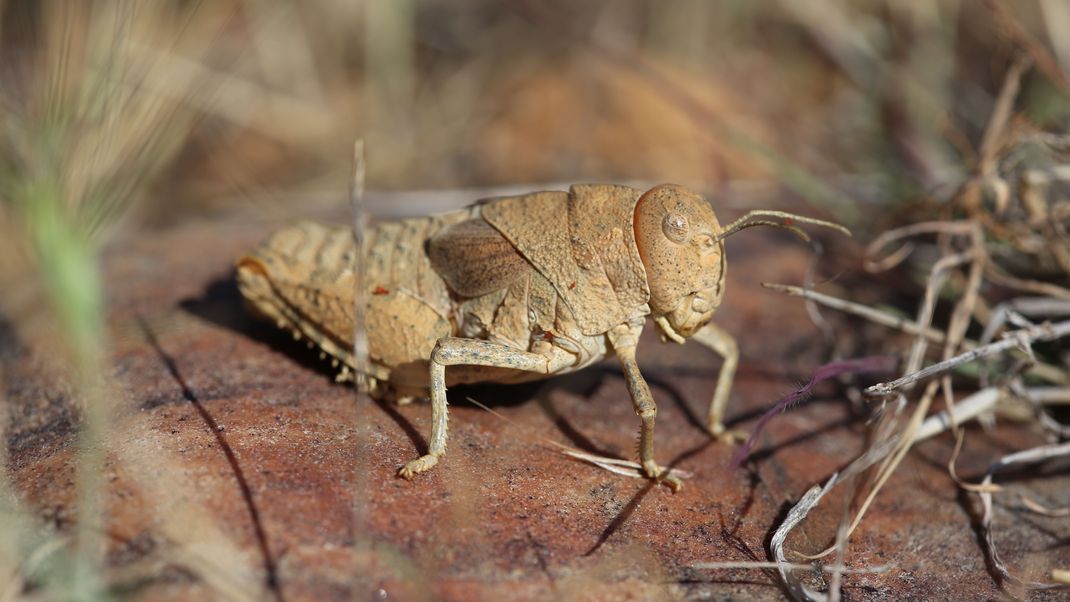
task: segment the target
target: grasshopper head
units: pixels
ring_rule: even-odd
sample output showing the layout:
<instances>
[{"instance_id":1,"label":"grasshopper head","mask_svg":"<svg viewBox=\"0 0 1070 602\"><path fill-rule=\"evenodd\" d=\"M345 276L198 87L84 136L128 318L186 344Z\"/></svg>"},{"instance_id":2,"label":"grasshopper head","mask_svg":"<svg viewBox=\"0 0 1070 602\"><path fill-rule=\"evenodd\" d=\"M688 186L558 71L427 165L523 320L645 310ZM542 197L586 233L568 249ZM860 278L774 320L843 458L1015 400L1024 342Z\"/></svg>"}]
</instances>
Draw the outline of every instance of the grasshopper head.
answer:
<instances>
[{"instance_id":1,"label":"grasshopper head","mask_svg":"<svg viewBox=\"0 0 1070 602\"><path fill-rule=\"evenodd\" d=\"M651 310L665 336L675 339L689 336L710 321L723 296L726 266L723 240L718 239L722 229L710 205L699 195L677 185L666 184L655 187L643 194L637 203L634 215L635 240L647 275Z\"/></svg>"}]
</instances>

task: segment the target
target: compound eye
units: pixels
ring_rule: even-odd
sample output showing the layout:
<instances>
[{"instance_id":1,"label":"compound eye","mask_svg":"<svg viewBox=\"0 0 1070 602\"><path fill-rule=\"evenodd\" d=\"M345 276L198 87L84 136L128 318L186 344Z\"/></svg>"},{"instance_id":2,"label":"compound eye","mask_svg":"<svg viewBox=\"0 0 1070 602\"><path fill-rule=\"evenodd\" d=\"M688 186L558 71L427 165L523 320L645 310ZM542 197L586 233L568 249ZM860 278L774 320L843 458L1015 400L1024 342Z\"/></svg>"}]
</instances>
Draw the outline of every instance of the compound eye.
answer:
<instances>
[{"instance_id":1,"label":"compound eye","mask_svg":"<svg viewBox=\"0 0 1070 602\"><path fill-rule=\"evenodd\" d=\"M689 225L685 216L677 213L670 213L665 216L662 225L663 231L666 237L670 240L677 243L683 243L688 239L689 231Z\"/></svg>"}]
</instances>

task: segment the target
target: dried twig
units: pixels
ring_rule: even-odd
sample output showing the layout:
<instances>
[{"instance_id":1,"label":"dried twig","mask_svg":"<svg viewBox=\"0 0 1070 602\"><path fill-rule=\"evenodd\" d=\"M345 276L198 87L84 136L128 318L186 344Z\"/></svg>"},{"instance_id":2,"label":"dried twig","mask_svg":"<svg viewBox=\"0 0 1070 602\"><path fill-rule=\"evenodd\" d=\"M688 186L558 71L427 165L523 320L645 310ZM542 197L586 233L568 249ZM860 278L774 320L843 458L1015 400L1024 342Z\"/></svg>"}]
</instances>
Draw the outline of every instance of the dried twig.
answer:
<instances>
[{"instance_id":1,"label":"dried twig","mask_svg":"<svg viewBox=\"0 0 1070 602\"><path fill-rule=\"evenodd\" d=\"M995 543L994 531L992 527L993 513L992 495L990 491L980 491L979 495L982 503L983 512L981 522L981 528L984 538L986 551L993 566L1004 580L1030 589L1049 589L1065 585L1058 582L1053 583L1025 582L1012 575L998 553ZM1005 456L990 466L982 482L985 485L991 485L994 474L1012 466L1040 463L1051 459L1070 455L1070 442L1057 445L1045 445Z\"/></svg>"},{"instance_id":2,"label":"dried twig","mask_svg":"<svg viewBox=\"0 0 1070 602\"><path fill-rule=\"evenodd\" d=\"M763 282L762 286L769 289L804 298L841 311L867 319L875 323L899 330L906 333L924 336L930 341L936 343L943 343L946 337L943 332L937 329L929 327L922 327L911 319L899 316L858 303L797 286Z\"/></svg>"},{"instance_id":3,"label":"dried twig","mask_svg":"<svg viewBox=\"0 0 1070 602\"><path fill-rule=\"evenodd\" d=\"M867 247L865 251L865 265L867 270L873 272L886 271L899 263L891 264L887 262L887 256L897 256L901 261L908 256L902 252L902 247L890 254L885 255L885 259L874 259L880 256L880 251L893 242L923 234L974 235L977 228L976 223L969 221L948 222L944 221L931 221L929 222L922 222L884 232L873 240Z\"/></svg>"},{"instance_id":4,"label":"dried twig","mask_svg":"<svg viewBox=\"0 0 1070 602\"><path fill-rule=\"evenodd\" d=\"M929 327L923 328L912 320L854 302L796 286L772 283L761 283L764 287L807 299L838 310L867 319L875 323L902 331L908 334L920 335L935 343L944 343L946 339L945 332ZM1053 383L1070 385L1070 377L1060 368L1039 362L1027 369L1028 373ZM969 339L963 339L962 346L968 349L976 347L978 343Z\"/></svg>"},{"instance_id":5,"label":"dried twig","mask_svg":"<svg viewBox=\"0 0 1070 602\"><path fill-rule=\"evenodd\" d=\"M808 589L792 577L783 549L786 537L830 489L854 473L880 463L865 484L868 488L852 520L841 525L833 546L807 559L819 559L835 551L838 559L830 569L827 599L838 598L842 562L848 539L914 443L952 429L956 444L947 468L958 486L981 495L986 502L986 521L990 521L991 495L1002 490L987 477L983 483L969 483L956 476L955 463L966 437L959 427L962 422L988 416L1008 391L1033 403L1041 424L1061 436L1070 435L1070 430L1050 417L1039 404L1070 399L1070 374L1062 367L1037 362L1031 346L1036 342L1057 340L1070 334L1070 321L1036 324L1027 319L1063 319L1070 311L1070 289L1053 282L1025 278L1009 273L993 260L1013 253L1012 260L1035 261L1042 266L1058 265L1070 274L1070 232L1064 223L1070 216L1057 201L1047 199L1049 188L1037 183L1054 170L1032 168L1023 156L1007 159L1009 126L1022 77L1033 61L1067 91L1070 80L1062 71L1052 74L1050 58L998 4L990 0L989 9L1033 57L1019 56L1009 68L983 138L974 175L960 187L953 205L941 215L966 214L967 220L921 222L882 233L866 248L865 265L869 271L883 271L901 264L920 246L910 239L920 235L936 235L939 257L932 265L914 321L804 288L768 284L764 285L910 334L914 338L904 372L898 379L865 389L868 396L896 398L895 412L883 415L869 450L819 487L813 487L793 509L774 535L770 552L793 595L807 599L826 599L825 595ZM1026 354L998 379L999 386L989 386L985 366L980 371L981 390L956 403L950 371L973 361L995 356L1016 348ZM1049 298L1001 304L992 310L980 294L985 280L996 285ZM942 286L949 277L953 278L957 298L945 329L931 327ZM912 385L927 383L904 426L898 418ZM1048 516L1070 515L1070 508L1049 508L1022 495L1023 506ZM1029 390L1024 385L1023 370L1059 386ZM964 337L973 317L986 328L978 343ZM999 560L988 529L985 543L1005 580L1013 580ZM942 344L941 361L925 366L927 347ZM941 392L946 408L936 415L926 417L937 394ZM1022 462L1038 457L1039 452L1023 456L1013 454L1003 460ZM1013 330L992 341L1009 323ZM995 210L984 200L994 194ZM1065 153L1064 146L1048 146L1053 150ZM1016 182L1006 174L1024 174ZM998 243L988 247L986 236ZM1028 180L1033 172L1040 178Z\"/></svg>"},{"instance_id":6,"label":"dried twig","mask_svg":"<svg viewBox=\"0 0 1070 602\"><path fill-rule=\"evenodd\" d=\"M1070 78L1043 44L1032 34L1009 12L1002 5L998 0L987 0L985 4L991 12L1005 36L1023 48L1033 59L1041 72L1066 95L1070 96Z\"/></svg>"},{"instance_id":7,"label":"dried twig","mask_svg":"<svg viewBox=\"0 0 1070 602\"><path fill-rule=\"evenodd\" d=\"M576 449L546 437L538 436L538 439L558 449L567 456L589 463L612 473L633 478L648 478L641 464L633 461L596 455ZM471 397L466 397L468 401L509 424L516 425L514 421L506 416ZM673 468L666 472L665 477L674 477L685 479L693 476L691 472Z\"/></svg>"},{"instance_id":8,"label":"dried twig","mask_svg":"<svg viewBox=\"0 0 1070 602\"><path fill-rule=\"evenodd\" d=\"M953 411L958 425L966 422L994 408L1000 400L1002 395L999 389L990 386L973 394L955 404ZM928 417L918 428L913 437L913 444L933 437L951 428L952 423L948 410Z\"/></svg>"},{"instance_id":9,"label":"dried twig","mask_svg":"<svg viewBox=\"0 0 1070 602\"><path fill-rule=\"evenodd\" d=\"M1024 506L1033 512L1044 516L1060 518L1070 516L1070 507L1056 508L1050 508L1041 504L1023 494L1020 498Z\"/></svg>"},{"instance_id":10,"label":"dried twig","mask_svg":"<svg viewBox=\"0 0 1070 602\"><path fill-rule=\"evenodd\" d=\"M561 447L564 454L574 458L594 465L616 474L633 478L649 478L644 471L643 467L638 462L596 455L563 446L559 443L553 442L556 446ZM665 474L666 477L674 476L682 479L692 477L692 473L671 467Z\"/></svg>"},{"instance_id":11,"label":"dried twig","mask_svg":"<svg viewBox=\"0 0 1070 602\"><path fill-rule=\"evenodd\" d=\"M768 562L746 561L736 562L729 561L725 562L710 562L693 564L692 568L696 569L717 570L746 569L754 569L763 570L772 568L777 569L784 568L790 570L819 570L830 574L835 568L831 566L817 566L809 564L799 564ZM844 567L839 570L843 574L884 574L897 567L894 563L865 568L850 568Z\"/></svg>"},{"instance_id":12,"label":"dried twig","mask_svg":"<svg viewBox=\"0 0 1070 602\"><path fill-rule=\"evenodd\" d=\"M1007 351L1016 348L1024 350L1032 343L1038 341L1052 341L1070 334L1070 320L1052 324L1043 324L1032 328L1015 331L1003 340L976 348L944 361L923 368L890 382L876 384L866 389L867 394L875 396L887 395L902 387L949 371L960 365Z\"/></svg>"},{"instance_id":13,"label":"dried twig","mask_svg":"<svg viewBox=\"0 0 1070 602\"><path fill-rule=\"evenodd\" d=\"M784 550L784 543L791 531L804 520L810 511L817 506L820 501L840 480L839 473L834 473L826 482L824 486L812 486L789 511L783 522L777 528L770 541L770 548L779 573L792 594L797 598L811 601L826 600L825 596L819 592L812 591L793 577L791 573L797 565L787 561Z\"/></svg>"},{"instance_id":14,"label":"dried twig","mask_svg":"<svg viewBox=\"0 0 1070 602\"><path fill-rule=\"evenodd\" d=\"M350 198L353 242L358 254L352 264L353 278L353 350L355 365L354 383L359 394L368 394L368 345L366 329L366 263L361 256L367 230L368 221L367 208L365 202L365 177L366 169L363 138L354 141L352 173L350 189Z\"/></svg>"},{"instance_id":15,"label":"dried twig","mask_svg":"<svg viewBox=\"0 0 1070 602\"><path fill-rule=\"evenodd\" d=\"M1003 141L1004 132L1012 114L1014 103L1019 91L1021 78L1031 65L1031 60L1025 55L1016 58L1009 68L1002 85L983 135L980 147L980 158L978 166L979 175L983 177L989 176L994 173L997 162L998 151Z\"/></svg>"}]
</instances>

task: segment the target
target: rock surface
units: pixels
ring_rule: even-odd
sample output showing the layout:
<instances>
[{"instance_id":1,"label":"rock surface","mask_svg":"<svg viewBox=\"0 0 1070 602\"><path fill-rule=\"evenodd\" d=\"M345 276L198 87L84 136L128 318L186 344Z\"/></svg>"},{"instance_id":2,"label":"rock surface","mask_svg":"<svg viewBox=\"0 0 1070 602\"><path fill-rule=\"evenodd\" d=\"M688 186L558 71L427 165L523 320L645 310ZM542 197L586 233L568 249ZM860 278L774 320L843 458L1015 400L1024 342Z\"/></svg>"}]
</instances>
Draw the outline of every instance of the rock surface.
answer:
<instances>
[{"instance_id":1,"label":"rock surface","mask_svg":"<svg viewBox=\"0 0 1070 602\"><path fill-rule=\"evenodd\" d=\"M630 458L639 426L619 370L611 361L581 373L528 386L451 389L450 448L439 468L410 482L395 478L396 468L425 448L431 411L425 403L397 406L357 399L351 386L335 384L315 352L245 315L232 278L232 260L280 223L237 216L145 234L115 243L105 256L115 380L129 409L116 425L109 448L107 491L110 571L135 599L162 600L209 596L283 600L400 599L771 599L786 595L773 571L703 570L692 565L715 561L765 561L770 535L794 500L855 457L865 447L865 425L833 387L771 424L747 469L728 471L732 447L711 441L700 428L720 360L696 346L661 345L654 335L644 339L638 357L659 402L656 448L660 461L691 473L680 493L596 468L561 454L559 444L597 454ZM843 590L850 599L991 599L1001 595L979 545L977 497L957 490L944 469L952 445L946 436L920 445L902 465L851 540L847 563L854 567L893 565L886 573L846 575ZM822 363L820 337L800 302L759 288L760 281L800 282L809 262L807 250L779 233L749 232L729 242L728 293L718 321L738 338L743 355L729 412L731 425L746 429L769 402L791 389ZM66 527L74 515L75 412L61 390L39 374L31 347L7 334L3 352L10 478L35 512ZM1054 567L1070 565L1067 522L1024 513L1015 497L997 498L997 537L1002 555L1018 575L1041 579ZM998 456L1044 442L1031 428L1005 423L989 433L972 427L959 472L973 478ZM833 539L844 504L843 496L824 502L788 542L791 549L818 552ZM1052 506L1066 505L1070 482L1064 470L1022 474L1013 482ZM494 415L465 400L468 396L494 409Z\"/></svg>"}]
</instances>

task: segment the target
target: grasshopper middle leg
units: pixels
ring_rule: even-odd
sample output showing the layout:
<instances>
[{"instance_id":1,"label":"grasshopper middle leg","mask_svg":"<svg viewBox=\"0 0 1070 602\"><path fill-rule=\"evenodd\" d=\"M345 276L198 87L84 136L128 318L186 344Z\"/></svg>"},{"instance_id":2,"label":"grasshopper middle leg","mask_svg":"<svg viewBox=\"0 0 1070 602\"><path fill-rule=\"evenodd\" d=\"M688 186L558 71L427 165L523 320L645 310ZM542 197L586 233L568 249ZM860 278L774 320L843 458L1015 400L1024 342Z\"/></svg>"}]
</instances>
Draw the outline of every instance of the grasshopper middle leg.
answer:
<instances>
[{"instance_id":1,"label":"grasshopper middle leg","mask_svg":"<svg viewBox=\"0 0 1070 602\"><path fill-rule=\"evenodd\" d=\"M444 337L437 342L430 359L430 383L432 410L432 427L428 453L404 465L399 471L399 475L405 478L412 478L415 474L426 471L435 466L446 449L448 424L445 378L445 367L453 365L468 365L506 368L548 374L561 367L557 357L513 349L502 345L481 340L450 337Z\"/></svg>"}]
</instances>

